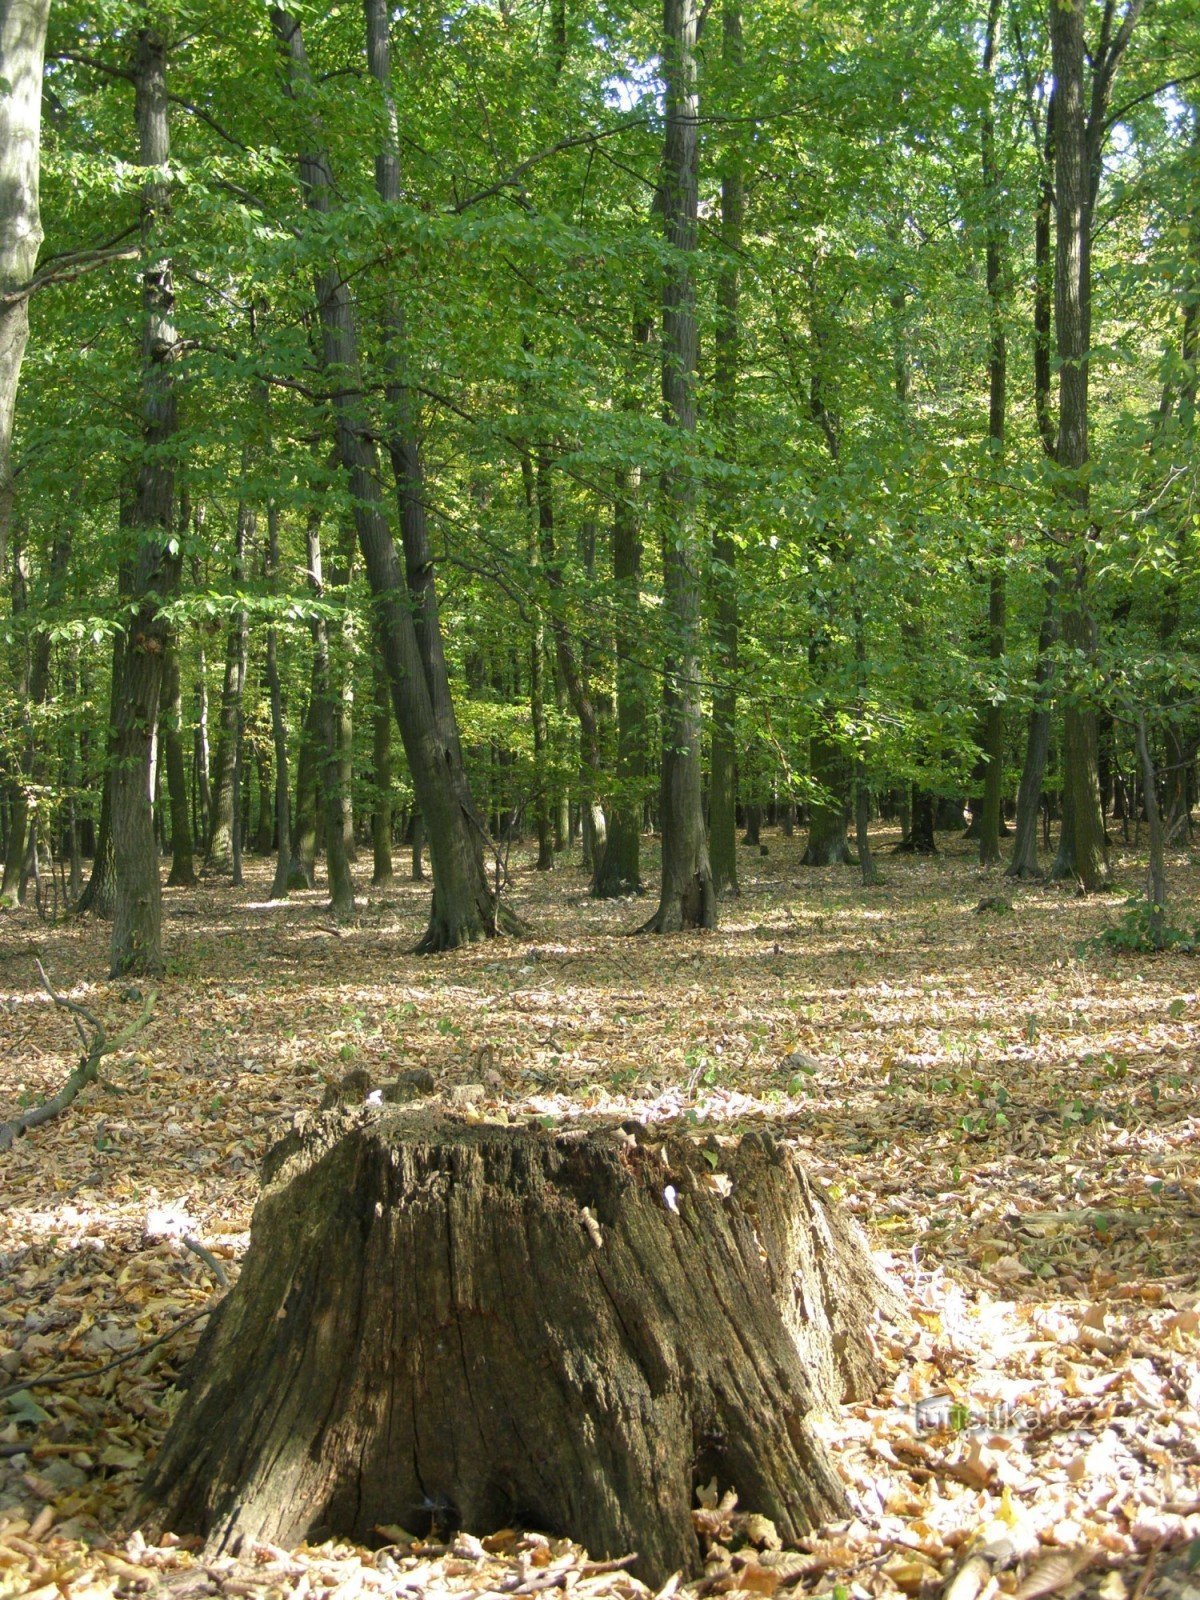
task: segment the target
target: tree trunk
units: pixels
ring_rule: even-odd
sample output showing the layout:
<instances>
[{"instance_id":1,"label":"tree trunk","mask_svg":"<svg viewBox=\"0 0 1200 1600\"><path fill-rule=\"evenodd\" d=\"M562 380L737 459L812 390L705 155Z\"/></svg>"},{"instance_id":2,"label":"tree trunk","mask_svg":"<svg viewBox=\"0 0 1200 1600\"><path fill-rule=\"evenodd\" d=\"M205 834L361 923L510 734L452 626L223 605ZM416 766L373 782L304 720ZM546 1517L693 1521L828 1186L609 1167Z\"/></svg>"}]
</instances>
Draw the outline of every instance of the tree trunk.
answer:
<instances>
[{"instance_id":1,"label":"tree trunk","mask_svg":"<svg viewBox=\"0 0 1200 1600\"><path fill-rule=\"evenodd\" d=\"M1109 95L1114 75L1145 1L1128 0L1119 28L1114 35L1115 5L1106 6L1099 42L1089 51L1085 38L1086 0L1058 0L1050 9L1050 29L1055 88L1055 319L1059 365L1059 403L1056 460L1059 471L1059 501L1073 550L1061 591L1063 640L1087 669L1096 661L1098 642L1090 595L1089 439L1089 382L1091 333L1091 252L1094 209L1101 177ZM1074 877L1085 893L1101 887L1108 875L1107 842L1100 802L1096 712L1077 691L1066 701L1064 735L1063 841L1070 837L1070 852L1061 844L1053 875ZM1091 66L1091 97L1085 89L1085 65Z\"/></svg>"},{"instance_id":2,"label":"tree trunk","mask_svg":"<svg viewBox=\"0 0 1200 1600\"><path fill-rule=\"evenodd\" d=\"M1155 948L1162 949L1166 941L1166 919L1167 891L1164 861L1164 832L1157 797L1156 776L1146 731L1144 713L1139 710L1136 723L1136 746L1143 779L1144 804L1149 836L1149 857L1147 879L1150 936Z\"/></svg>"},{"instance_id":3,"label":"tree trunk","mask_svg":"<svg viewBox=\"0 0 1200 1600\"><path fill-rule=\"evenodd\" d=\"M937 854L935 831L935 799L931 791L913 783L911 794L910 824L905 836L895 848L895 853Z\"/></svg>"},{"instance_id":4,"label":"tree trunk","mask_svg":"<svg viewBox=\"0 0 1200 1600\"><path fill-rule=\"evenodd\" d=\"M616 475L612 538L612 569L617 611L616 634L617 763L615 781L608 805L608 834L604 853L593 874L592 894L601 899L642 893L640 854L647 694L644 669L638 656L644 647L641 626L641 572L642 550L639 512L640 468L620 467ZM636 344L645 343L640 330L635 335Z\"/></svg>"},{"instance_id":5,"label":"tree trunk","mask_svg":"<svg viewBox=\"0 0 1200 1600\"><path fill-rule=\"evenodd\" d=\"M0 10L0 132L0 568L5 562L12 498L11 443L17 394L28 334L28 296L20 292L33 278L42 237L39 203L40 145L43 57L50 0L8 0Z\"/></svg>"},{"instance_id":6,"label":"tree trunk","mask_svg":"<svg viewBox=\"0 0 1200 1600\"><path fill-rule=\"evenodd\" d=\"M713 626L717 679L713 694L709 812L709 847L715 893L738 894L736 828L737 772L737 694L739 614L736 565L738 548L729 528L739 505L737 492L726 487L719 497L713 539ZM717 314L714 361L714 423L722 457L729 467L736 462L738 377L741 356L740 277L745 207L743 162L737 126L732 124L722 162L721 195L721 254L717 285ZM735 81L744 57L740 0L724 0L722 67Z\"/></svg>"},{"instance_id":7,"label":"tree trunk","mask_svg":"<svg viewBox=\"0 0 1200 1600\"><path fill-rule=\"evenodd\" d=\"M983 67L986 98L981 139L981 161L988 217L985 253L985 272L989 313L989 401L988 446L993 469L1000 471L1005 445L1007 385L1007 357L1004 321L1005 277L1005 231L1001 213L1002 197L995 145L994 78L1000 19L1000 0L989 0ZM979 816L979 865L996 865L1000 859L1005 743L1004 707L996 684L984 711L982 750L985 759L984 786ZM998 674L1005 650L1006 603L1003 541L993 554L989 582L988 621L988 657L994 673Z\"/></svg>"},{"instance_id":8,"label":"tree trunk","mask_svg":"<svg viewBox=\"0 0 1200 1600\"><path fill-rule=\"evenodd\" d=\"M417 798L428 829L434 881L430 922L418 948L422 953L453 947L497 933L501 915L487 881L481 851L486 832L471 798L450 701L437 616L424 601L434 598L432 565L405 581L382 503L376 446L365 405L359 368L357 327L349 286L333 264L317 273L316 298L322 332L321 358L326 371L338 374L334 404L338 456L348 478L357 534L379 618L392 700ZM331 170L318 141L319 128L312 122L313 146L299 157L299 172L309 210L326 217L333 207ZM311 80L298 21L282 8L271 7L272 25L286 56L290 91L305 96ZM411 581L420 576L422 605L415 617Z\"/></svg>"},{"instance_id":9,"label":"tree trunk","mask_svg":"<svg viewBox=\"0 0 1200 1600\"><path fill-rule=\"evenodd\" d=\"M331 911L338 922L351 919L354 913L354 889L344 835L341 790L342 767L339 735L337 695L331 677L327 622L323 615L314 614L310 624L314 649L312 689L318 790L323 800L326 823L326 855ZM319 515L310 515L307 524L307 567L309 583L318 602L324 598L323 575Z\"/></svg>"},{"instance_id":10,"label":"tree trunk","mask_svg":"<svg viewBox=\"0 0 1200 1600\"><path fill-rule=\"evenodd\" d=\"M662 863L660 904L644 929L662 934L690 927L716 927L717 915L702 803L702 747L700 662L701 552L697 523L694 449L697 348L696 297L693 270L697 236L698 179L696 63L697 10L695 0L664 0L665 141L662 173L664 229L669 255L663 271L662 340L662 390L665 418L674 435L674 461L662 473L664 620L667 632L663 685L663 739L661 792Z\"/></svg>"},{"instance_id":11,"label":"tree trunk","mask_svg":"<svg viewBox=\"0 0 1200 1600\"><path fill-rule=\"evenodd\" d=\"M393 877L392 836L394 800L392 790L391 726L392 719L386 674L383 668L382 653L377 648L373 660L373 771L374 793L371 818L373 857L372 884L377 887L388 885Z\"/></svg>"},{"instance_id":12,"label":"tree trunk","mask_svg":"<svg viewBox=\"0 0 1200 1600\"><path fill-rule=\"evenodd\" d=\"M315 864L317 849L317 815L319 792L317 769L319 758L320 731L318 726L320 701L319 670L315 652L310 672L309 696L303 720L297 766L296 796L293 814L289 886L298 889L315 887Z\"/></svg>"},{"instance_id":13,"label":"tree trunk","mask_svg":"<svg viewBox=\"0 0 1200 1600\"><path fill-rule=\"evenodd\" d=\"M872 1393L881 1373L871 1334L877 1312L898 1308L854 1228L806 1178L794 1155L761 1132L711 1152L687 1139L654 1140L640 1124L567 1133L456 1122L386 1108L320 1112L271 1153L240 1280L208 1324L181 1405L135 1514L148 1529L203 1534L214 1549L247 1537L286 1545L338 1535L367 1540L380 1523L486 1532L513 1522L575 1537L598 1559L637 1552L636 1572L650 1585L703 1570L692 1514L697 1486L712 1477L774 1523L785 1543L846 1510L846 1496L811 1414Z\"/></svg>"},{"instance_id":14,"label":"tree trunk","mask_svg":"<svg viewBox=\"0 0 1200 1600\"><path fill-rule=\"evenodd\" d=\"M812 775L820 790L809 806L809 831L802 864L808 866L846 865L851 859L847 835L846 794L851 768L840 745L825 731L817 731L810 740L810 763Z\"/></svg>"},{"instance_id":15,"label":"tree trunk","mask_svg":"<svg viewBox=\"0 0 1200 1600\"><path fill-rule=\"evenodd\" d=\"M182 739L182 708L178 649L176 639L172 636L168 642L162 693L163 709L160 725L166 768L170 815L172 863L167 882L169 886L190 886L196 883L193 854L193 843L189 811L186 767Z\"/></svg>"},{"instance_id":16,"label":"tree trunk","mask_svg":"<svg viewBox=\"0 0 1200 1600\"><path fill-rule=\"evenodd\" d=\"M27 617L29 605L29 574L26 552L19 536L11 539L11 614L14 624L14 663L12 697L19 719L20 732L13 745L23 745L24 771L13 756L11 776L5 786L8 792L8 824L4 844L3 875L0 885L0 908L11 910L20 906L29 812L28 787L31 777L29 766L34 736L31 715L31 644L18 619Z\"/></svg>"},{"instance_id":17,"label":"tree trunk","mask_svg":"<svg viewBox=\"0 0 1200 1600\"><path fill-rule=\"evenodd\" d=\"M547 455L539 451L533 471L534 498L538 523L539 555L551 601L551 629L554 639L558 670L580 727L581 804L586 808L583 825L584 865L596 872L601 869L608 828L600 800L603 783L599 722L583 665L577 655L563 610L564 601L562 572L556 546L551 463Z\"/></svg>"},{"instance_id":18,"label":"tree trunk","mask_svg":"<svg viewBox=\"0 0 1200 1600\"><path fill-rule=\"evenodd\" d=\"M248 649L248 618L240 604L228 632L223 686L211 785L211 826L204 870L224 874L232 870L235 801L234 776L238 753ZM245 582L245 551L257 523L256 514L243 498L238 504L234 556L230 577L234 594L240 594ZM249 465L248 448L243 452L242 473L245 478Z\"/></svg>"},{"instance_id":19,"label":"tree trunk","mask_svg":"<svg viewBox=\"0 0 1200 1600\"><path fill-rule=\"evenodd\" d=\"M135 610L128 627L122 659L121 692L117 702L111 788L114 889L111 974L160 974L163 963L161 943L161 889L150 784L152 756L169 628L160 606L178 587L181 563L173 533L174 464L170 454L177 425L173 368L178 341L173 321L174 295L170 260L156 253L157 237L170 205L168 169L170 154L165 40L150 27L138 32L134 68L141 166L149 170L142 192L143 296L144 330L141 392L145 454L139 471L132 525L140 540L132 571Z\"/></svg>"}]
</instances>

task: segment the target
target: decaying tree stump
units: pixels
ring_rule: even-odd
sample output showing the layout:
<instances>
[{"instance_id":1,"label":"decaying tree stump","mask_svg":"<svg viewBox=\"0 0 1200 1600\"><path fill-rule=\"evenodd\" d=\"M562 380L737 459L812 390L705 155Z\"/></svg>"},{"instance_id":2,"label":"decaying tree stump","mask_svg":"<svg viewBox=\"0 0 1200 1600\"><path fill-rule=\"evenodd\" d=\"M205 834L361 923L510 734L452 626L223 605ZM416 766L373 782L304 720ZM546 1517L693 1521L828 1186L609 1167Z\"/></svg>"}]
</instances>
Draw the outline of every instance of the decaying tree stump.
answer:
<instances>
[{"instance_id":1,"label":"decaying tree stump","mask_svg":"<svg viewBox=\"0 0 1200 1600\"><path fill-rule=\"evenodd\" d=\"M651 1582L700 1564L691 1515L698 1481L737 1487L742 1505L772 1519L786 1541L845 1509L844 1491L808 1414L871 1390L878 1377L871 1331L877 1309L892 1300L857 1231L810 1185L792 1154L761 1132L722 1142L659 1136L637 1124L562 1130L475 1123L386 1106L310 1116L269 1156L242 1277L212 1319L192 1364L183 1403L154 1466L136 1516L153 1531L200 1532L217 1548L247 1536L287 1544L336 1532L368 1541L379 1524L425 1533L432 1523L483 1533L514 1523L574 1537L599 1558L638 1552L638 1571Z\"/></svg>"}]
</instances>

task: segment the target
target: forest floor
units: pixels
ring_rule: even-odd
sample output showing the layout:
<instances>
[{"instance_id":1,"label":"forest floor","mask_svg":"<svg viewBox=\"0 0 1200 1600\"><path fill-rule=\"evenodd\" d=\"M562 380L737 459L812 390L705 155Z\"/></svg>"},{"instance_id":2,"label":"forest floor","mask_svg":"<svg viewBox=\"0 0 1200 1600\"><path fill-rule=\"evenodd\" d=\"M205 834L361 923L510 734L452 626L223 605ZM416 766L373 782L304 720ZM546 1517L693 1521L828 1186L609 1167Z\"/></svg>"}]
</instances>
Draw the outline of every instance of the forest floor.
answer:
<instances>
[{"instance_id":1,"label":"forest floor","mask_svg":"<svg viewBox=\"0 0 1200 1600\"><path fill-rule=\"evenodd\" d=\"M567 1542L515 1536L367 1552L341 1543L209 1561L180 1542L152 1548L118 1528L172 1410L172 1382L195 1343L200 1319L246 1248L259 1159L268 1143L352 1066L381 1081L423 1065L470 1116L569 1118L580 1110L731 1126L773 1123L857 1217L907 1292L916 1327L891 1339L882 1391L822 1424L851 1492L854 1516L787 1551L719 1557L694 1592L869 1597L942 1595L969 1553L983 1548L998 1573L981 1597L1095 1596L1101 1600L1200 1595L1200 957L1118 953L1087 944L1143 885L1140 857L1116 847L1114 893L1080 901L1067 886L1013 885L975 866L972 846L942 835L935 859L892 857L878 836L884 885L863 890L853 869L802 869L801 841L767 835L769 854L741 850L742 897L722 906L719 932L660 939L620 937L645 916L644 902L592 903L577 863L540 877L519 861L511 897L532 935L428 960L408 954L424 922L427 889L402 881L361 901L357 924L335 929L317 892L267 904L268 863L252 862L246 886L166 891L168 966L150 1024L67 1113L0 1154L0 1600L136 1594L325 1595L531 1593L551 1586L590 1597L649 1595L628 1573L595 1571ZM35 956L58 987L120 1026L138 1016L144 996L105 979L108 927L91 921L48 925L26 910L0 918L0 1118L59 1087L79 1054L73 1026L39 986ZM1177 921L1200 915L1200 855L1169 861ZM955 1411L932 1419L918 1401L950 1395ZM975 1600L970 1570L954 1584L952 1600ZM975 909L1000 894L1012 910Z\"/></svg>"}]
</instances>

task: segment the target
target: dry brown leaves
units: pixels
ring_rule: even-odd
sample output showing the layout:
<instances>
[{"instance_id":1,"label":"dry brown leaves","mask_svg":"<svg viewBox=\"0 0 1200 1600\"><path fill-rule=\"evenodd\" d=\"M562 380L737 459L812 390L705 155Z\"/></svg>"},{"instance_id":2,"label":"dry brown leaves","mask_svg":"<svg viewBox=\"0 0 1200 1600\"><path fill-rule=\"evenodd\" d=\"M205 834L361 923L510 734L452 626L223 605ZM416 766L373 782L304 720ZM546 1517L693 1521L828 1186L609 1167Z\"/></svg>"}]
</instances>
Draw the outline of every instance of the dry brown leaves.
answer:
<instances>
[{"instance_id":1,"label":"dry brown leaves","mask_svg":"<svg viewBox=\"0 0 1200 1600\"><path fill-rule=\"evenodd\" d=\"M743 893L714 935L626 940L643 907L589 902L579 870L517 871L514 896L534 935L427 961L407 955L423 921L426 891L403 882L363 903L356 927L334 931L316 894L265 904L266 867L246 887L166 891L169 971L152 1025L64 1118L17 1143L0 1173L0 1600L13 1596L503 1594L553 1589L632 1600L650 1592L566 1542L506 1533L439 1546L257 1550L208 1562L180 1543L152 1550L115 1532L172 1410L172 1384L203 1323L197 1320L244 1249L263 1147L351 1067L380 1082L419 1066L471 1117L626 1115L734 1130L765 1119L782 1128L863 1224L908 1288L918 1333L893 1338L883 1392L822 1422L852 1492L854 1518L781 1551L749 1507L698 1505L711 1565L694 1592L1031 1600L1053 1594L1121 1600L1200 1595L1200 1171L1196 1155L1200 964L1186 957L1096 955L1081 942L1119 914L1119 895L1077 901L1066 888L1004 887L955 844L934 861L883 859L887 883L865 891L849 869L802 870L798 843L771 837L769 857L743 857ZM0 1115L59 1086L73 1062L74 1033L37 984L34 954L74 997L123 1024L141 1004L137 989L104 981L107 928L91 924L48 927L20 912L0 920ZM1196 908L1200 870L1181 856L1170 868L1178 902ZM50 1369L94 1375L46 1388L35 1380ZM1117 863L1121 890L1139 887L1139 863ZM973 910L1002 886L1013 912Z\"/></svg>"}]
</instances>

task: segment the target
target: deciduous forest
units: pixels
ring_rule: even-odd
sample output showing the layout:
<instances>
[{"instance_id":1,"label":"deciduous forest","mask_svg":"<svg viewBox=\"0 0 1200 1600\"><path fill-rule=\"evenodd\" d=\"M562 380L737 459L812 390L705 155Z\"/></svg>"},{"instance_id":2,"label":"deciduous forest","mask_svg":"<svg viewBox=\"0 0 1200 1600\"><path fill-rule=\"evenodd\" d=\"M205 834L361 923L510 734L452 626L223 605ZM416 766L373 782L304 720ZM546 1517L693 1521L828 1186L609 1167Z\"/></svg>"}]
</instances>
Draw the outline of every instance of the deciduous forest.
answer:
<instances>
[{"instance_id":1,"label":"deciduous forest","mask_svg":"<svg viewBox=\"0 0 1200 1600\"><path fill-rule=\"evenodd\" d=\"M604 1600L743 1594L835 1600L1171 1600L1200 1593L1200 1166L1197 1161L1200 704L1200 7L1195 0L485 0L268 5L239 0L0 0L0 1597L529 1594L555 1589Z\"/></svg>"}]
</instances>

